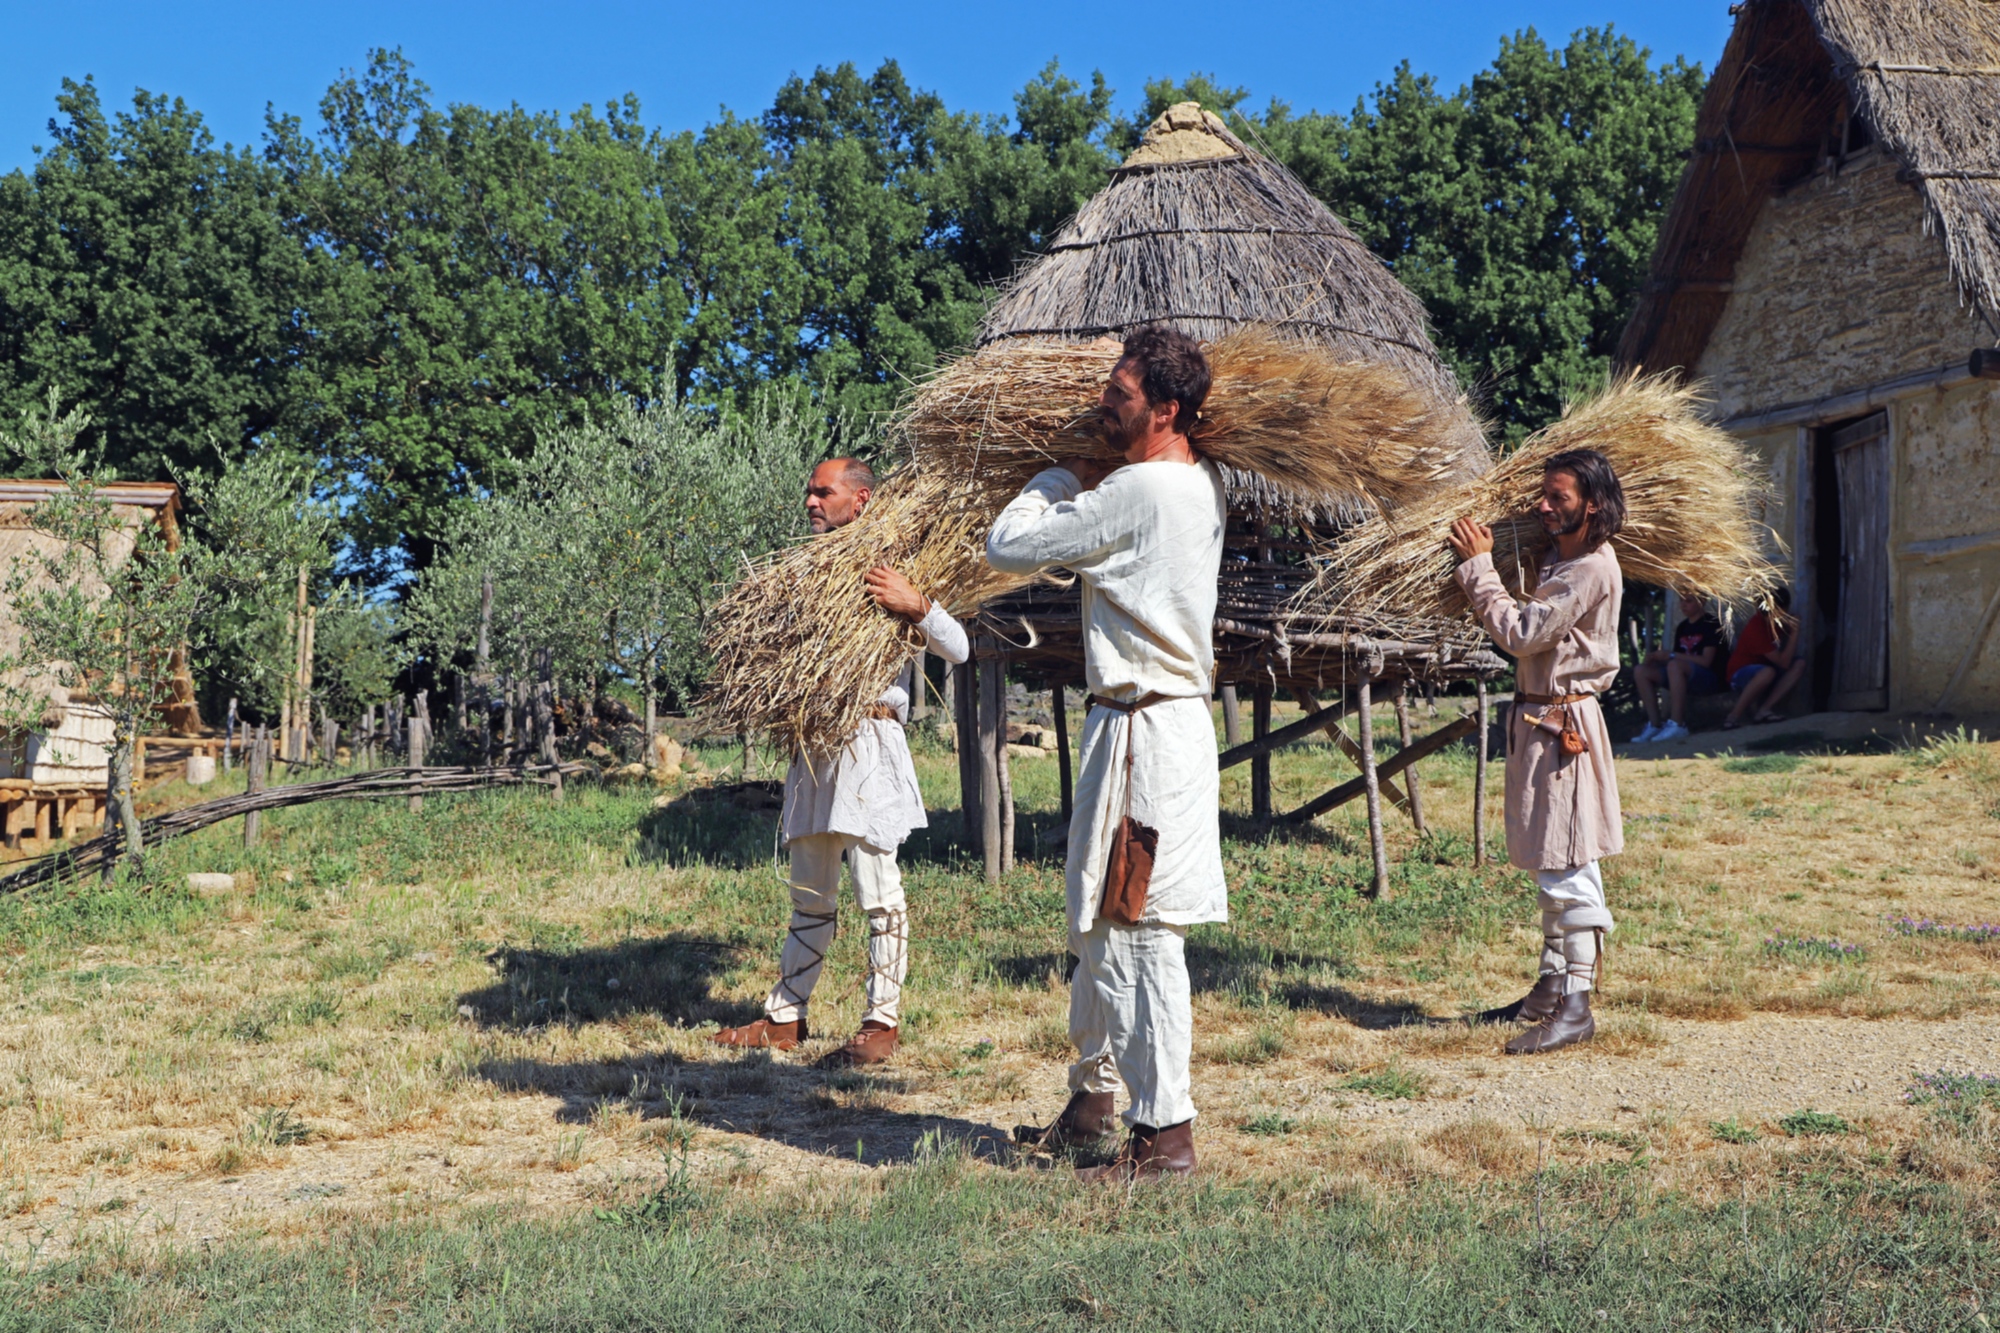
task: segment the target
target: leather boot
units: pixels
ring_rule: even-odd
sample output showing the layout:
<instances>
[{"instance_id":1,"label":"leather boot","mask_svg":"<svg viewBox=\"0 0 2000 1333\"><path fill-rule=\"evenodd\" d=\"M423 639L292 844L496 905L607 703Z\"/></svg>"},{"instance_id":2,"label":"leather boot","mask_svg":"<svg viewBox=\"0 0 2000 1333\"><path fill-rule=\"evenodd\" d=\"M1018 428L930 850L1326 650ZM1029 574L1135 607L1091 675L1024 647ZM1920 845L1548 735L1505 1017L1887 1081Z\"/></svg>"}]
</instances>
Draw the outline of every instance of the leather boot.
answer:
<instances>
[{"instance_id":1,"label":"leather boot","mask_svg":"<svg viewBox=\"0 0 2000 1333\"><path fill-rule=\"evenodd\" d=\"M1532 989L1522 999L1507 1005L1481 1012L1475 1021L1482 1023L1538 1022L1552 1013L1561 994L1563 974L1545 973L1540 976Z\"/></svg>"},{"instance_id":2,"label":"leather boot","mask_svg":"<svg viewBox=\"0 0 2000 1333\"><path fill-rule=\"evenodd\" d=\"M713 1038L714 1043L742 1047L767 1048L782 1051L792 1050L809 1036L804 1013L796 1021L780 1024L764 1017L744 1026L722 1029Z\"/></svg>"},{"instance_id":3,"label":"leather boot","mask_svg":"<svg viewBox=\"0 0 2000 1333\"><path fill-rule=\"evenodd\" d=\"M1122 1184L1190 1175L1197 1165L1192 1136L1192 1120L1178 1124L1158 1129L1149 1126L1135 1125L1116 1159L1105 1166L1081 1169L1076 1174L1080 1182Z\"/></svg>"},{"instance_id":4,"label":"leather boot","mask_svg":"<svg viewBox=\"0 0 2000 1333\"><path fill-rule=\"evenodd\" d=\"M1553 1012L1549 1016L1506 1043L1505 1050L1508 1054L1521 1055L1549 1052L1590 1040L1596 1028L1590 1009L1590 991L1578 991L1560 997Z\"/></svg>"},{"instance_id":5,"label":"leather boot","mask_svg":"<svg viewBox=\"0 0 2000 1333\"><path fill-rule=\"evenodd\" d=\"M1049 1126L1019 1125L1014 1128L1013 1139L1017 1146L1057 1153L1073 1151L1102 1152L1111 1147L1116 1129L1115 1102L1113 1093L1073 1092L1060 1115Z\"/></svg>"},{"instance_id":6,"label":"leather boot","mask_svg":"<svg viewBox=\"0 0 2000 1333\"><path fill-rule=\"evenodd\" d=\"M859 1032L841 1047L821 1058L818 1063L821 1068L834 1069L879 1063L887 1060L894 1054L899 1042L899 1029L895 1026L872 1020L864 1021Z\"/></svg>"}]
</instances>

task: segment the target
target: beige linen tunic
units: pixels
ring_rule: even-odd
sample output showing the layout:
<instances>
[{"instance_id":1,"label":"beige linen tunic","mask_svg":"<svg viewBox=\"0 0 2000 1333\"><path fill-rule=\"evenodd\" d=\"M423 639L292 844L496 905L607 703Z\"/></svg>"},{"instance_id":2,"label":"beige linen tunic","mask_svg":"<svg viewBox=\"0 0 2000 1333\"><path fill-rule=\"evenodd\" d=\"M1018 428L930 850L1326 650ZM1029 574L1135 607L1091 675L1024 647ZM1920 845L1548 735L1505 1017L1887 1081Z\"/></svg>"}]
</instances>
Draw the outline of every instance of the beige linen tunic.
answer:
<instances>
[{"instance_id":1,"label":"beige linen tunic","mask_svg":"<svg viewBox=\"0 0 2000 1333\"><path fill-rule=\"evenodd\" d=\"M996 519L987 543L988 561L999 571L1026 574L1061 566L1080 576L1086 673L1090 693L1129 702L1153 693L1167 698L1130 715L1094 706L1086 716L1065 873L1071 930L1087 933L1095 922L1110 844L1125 810L1126 748L1132 747L1130 814L1160 832L1144 921L1178 926L1227 920L1227 890L1220 853L1217 745L1208 702L1213 676L1213 624L1227 510L1221 478L1214 464L1153 461L1119 467L1089 491L1064 467L1038 474Z\"/></svg>"},{"instance_id":2,"label":"beige linen tunic","mask_svg":"<svg viewBox=\"0 0 2000 1333\"><path fill-rule=\"evenodd\" d=\"M1487 553L1461 562L1455 575L1487 632L1502 650L1515 657L1517 689L1531 694L1600 694L1612 685L1620 665L1616 636L1622 595L1622 573L1609 544L1571 560L1558 560L1552 548L1537 572L1537 583L1524 603L1509 594ZM1505 781L1505 820L1509 860L1516 868L1533 871L1567 871L1622 851L1622 822L1611 743L1596 697L1571 707L1574 724L1590 747L1583 755L1564 755L1559 737L1530 720L1544 709L1519 705L1511 710Z\"/></svg>"}]
</instances>

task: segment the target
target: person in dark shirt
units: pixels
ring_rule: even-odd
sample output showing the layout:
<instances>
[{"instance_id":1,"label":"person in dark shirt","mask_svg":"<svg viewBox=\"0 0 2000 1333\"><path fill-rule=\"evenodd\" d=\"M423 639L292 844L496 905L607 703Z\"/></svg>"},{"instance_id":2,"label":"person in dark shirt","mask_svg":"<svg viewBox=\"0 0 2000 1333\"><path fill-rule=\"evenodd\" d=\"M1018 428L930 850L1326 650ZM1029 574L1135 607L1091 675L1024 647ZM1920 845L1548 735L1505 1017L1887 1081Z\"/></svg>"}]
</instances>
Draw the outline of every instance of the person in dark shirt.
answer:
<instances>
[{"instance_id":1,"label":"person in dark shirt","mask_svg":"<svg viewBox=\"0 0 2000 1333\"><path fill-rule=\"evenodd\" d=\"M1758 611L1745 626L1730 654L1725 676L1737 699L1722 727L1734 730L1748 716L1756 723L1780 721L1779 706L1803 677L1807 663L1801 651L1798 621L1789 614L1790 592L1782 586L1774 590L1774 607Z\"/></svg>"},{"instance_id":2,"label":"person in dark shirt","mask_svg":"<svg viewBox=\"0 0 2000 1333\"><path fill-rule=\"evenodd\" d=\"M1684 592L1678 597L1681 620L1674 631L1671 649L1654 649L1635 669L1635 682L1649 725L1633 738L1635 743L1675 740L1690 735L1684 720L1687 697L1719 693L1723 684L1720 672L1726 639L1720 622L1697 596ZM1664 685L1669 695L1669 716L1663 723L1658 693Z\"/></svg>"}]
</instances>

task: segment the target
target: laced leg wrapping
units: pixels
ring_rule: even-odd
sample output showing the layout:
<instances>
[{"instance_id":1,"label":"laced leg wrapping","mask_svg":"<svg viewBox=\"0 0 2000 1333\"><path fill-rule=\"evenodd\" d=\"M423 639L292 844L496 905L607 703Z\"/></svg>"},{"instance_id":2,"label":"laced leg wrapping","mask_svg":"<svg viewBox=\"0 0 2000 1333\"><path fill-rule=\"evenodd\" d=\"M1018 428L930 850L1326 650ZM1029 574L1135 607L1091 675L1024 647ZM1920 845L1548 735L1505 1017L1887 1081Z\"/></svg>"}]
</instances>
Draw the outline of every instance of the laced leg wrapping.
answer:
<instances>
[{"instance_id":1,"label":"laced leg wrapping","mask_svg":"<svg viewBox=\"0 0 2000 1333\"><path fill-rule=\"evenodd\" d=\"M1591 990L1598 984L1603 930L1594 928L1572 931L1562 939L1562 949L1565 956L1567 977L1564 993L1569 994Z\"/></svg>"},{"instance_id":2,"label":"laced leg wrapping","mask_svg":"<svg viewBox=\"0 0 2000 1333\"><path fill-rule=\"evenodd\" d=\"M907 973L908 957L908 915L905 909L873 911L869 913L870 933L865 984L866 1000L865 1021L875 1021L894 1026L898 1021L901 990Z\"/></svg>"},{"instance_id":3,"label":"laced leg wrapping","mask_svg":"<svg viewBox=\"0 0 2000 1333\"><path fill-rule=\"evenodd\" d=\"M791 1021L805 1006L812 992L837 926L837 915L812 913L795 907L789 924L787 943L781 958L781 977L767 999L766 1012L775 1021ZM792 1017L777 1017L793 1010Z\"/></svg>"}]
</instances>

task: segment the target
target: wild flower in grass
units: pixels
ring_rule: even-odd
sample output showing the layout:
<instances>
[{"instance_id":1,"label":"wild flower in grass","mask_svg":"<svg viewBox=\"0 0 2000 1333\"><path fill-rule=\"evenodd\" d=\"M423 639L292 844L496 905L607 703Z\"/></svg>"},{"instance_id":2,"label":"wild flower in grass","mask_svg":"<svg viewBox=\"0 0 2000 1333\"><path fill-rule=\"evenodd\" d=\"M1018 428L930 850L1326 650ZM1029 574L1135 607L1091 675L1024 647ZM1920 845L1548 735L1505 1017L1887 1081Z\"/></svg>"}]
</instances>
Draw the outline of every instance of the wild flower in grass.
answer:
<instances>
[{"instance_id":1,"label":"wild flower in grass","mask_svg":"<svg viewBox=\"0 0 2000 1333\"><path fill-rule=\"evenodd\" d=\"M1916 1105L1926 1105L1947 1119L1969 1121L1975 1117L1980 1106L1989 1105L2000 1109L2000 1076L1939 1070L1935 1073L1914 1075L1905 1090L1905 1102Z\"/></svg>"},{"instance_id":2,"label":"wild flower in grass","mask_svg":"<svg viewBox=\"0 0 2000 1333\"><path fill-rule=\"evenodd\" d=\"M1843 942L1833 938L1774 936L1766 937L1763 947L1767 955L1791 961L1820 961L1857 962L1866 958L1866 950L1860 945Z\"/></svg>"},{"instance_id":3,"label":"wild flower in grass","mask_svg":"<svg viewBox=\"0 0 2000 1333\"><path fill-rule=\"evenodd\" d=\"M1967 924L1952 924L1933 921L1927 918L1919 920L1904 916L1885 919L1885 923L1892 932L1915 938L1933 938L1980 943L2000 942L2000 924L1983 923Z\"/></svg>"}]
</instances>

